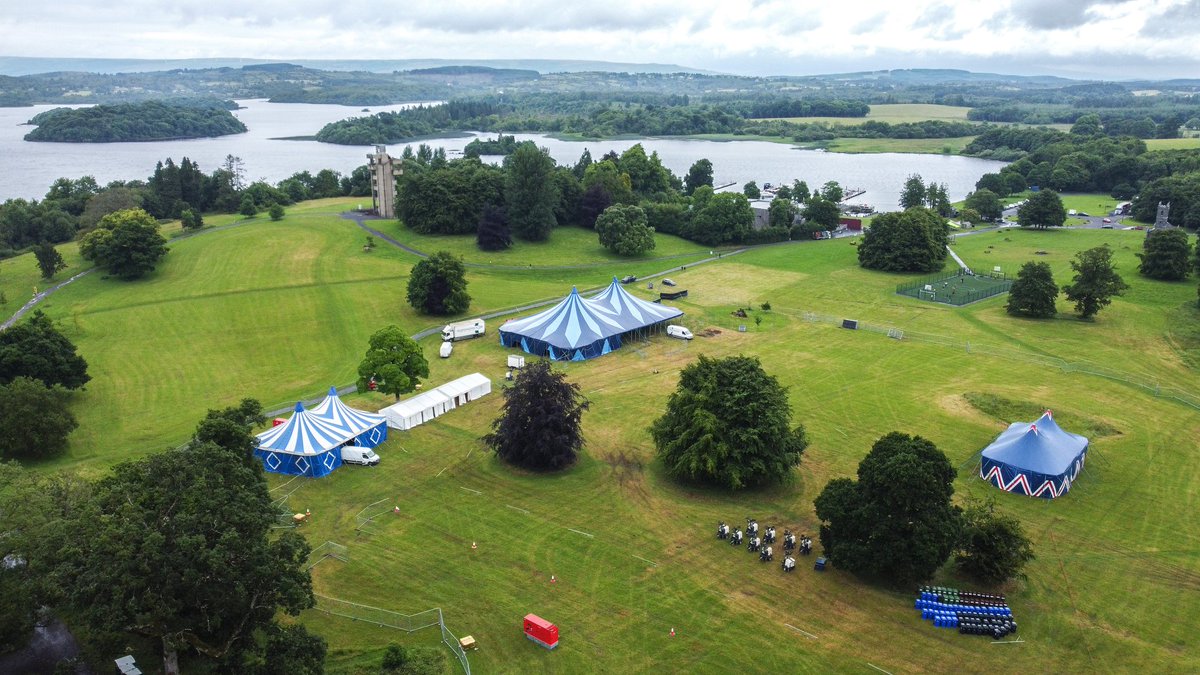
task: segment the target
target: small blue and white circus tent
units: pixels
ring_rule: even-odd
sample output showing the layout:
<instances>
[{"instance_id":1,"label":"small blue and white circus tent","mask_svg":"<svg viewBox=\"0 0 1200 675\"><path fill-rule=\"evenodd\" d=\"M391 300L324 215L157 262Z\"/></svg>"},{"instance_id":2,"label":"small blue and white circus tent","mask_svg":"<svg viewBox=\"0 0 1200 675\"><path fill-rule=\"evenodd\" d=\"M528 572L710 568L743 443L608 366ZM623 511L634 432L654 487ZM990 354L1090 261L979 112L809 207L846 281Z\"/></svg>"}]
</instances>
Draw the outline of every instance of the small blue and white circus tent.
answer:
<instances>
[{"instance_id":1,"label":"small blue and white circus tent","mask_svg":"<svg viewBox=\"0 0 1200 675\"><path fill-rule=\"evenodd\" d=\"M572 360L579 361L603 355L621 346L621 336L626 330L612 311L584 300L573 287L571 293L557 305L536 315L506 322L499 330L501 344L507 347L519 348L530 354L548 357L555 360Z\"/></svg>"},{"instance_id":2,"label":"small blue and white circus tent","mask_svg":"<svg viewBox=\"0 0 1200 675\"><path fill-rule=\"evenodd\" d=\"M275 473L313 477L322 477L334 472L342 463L340 448L356 435L306 410L297 402L294 413L287 422L257 435L258 446L254 453L262 461L265 470Z\"/></svg>"},{"instance_id":3,"label":"small blue and white circus tent","mask_svg":"<svg viewBox=\"0 0 1200 675\"><path fill-rule=\"evenodd\" d=\"M1083 468L1089 441L1085 437L1062 430L1055 422L1050 411L1046 411L1035 423L1014 423L982 451L980 476L1005 491L1049 499L1056 498L1066 493Z\"/></svg>"},{"instance_id":4,"label":"small blue and white circus tent","mask_svg":"<svg viewBox=\"0 0 1200 675\"><path fill-rule=\"evenodd\" d=\"M682 316L684 312L677 308L643 300L632 295L614 277L609 287L593 297L587 299L588 303L609 310L613 313L626 332L650 330L664 323Z\"/></svg>"},{"instance_id":5,"label":"small blue and white circus tent","mask_svg":"<svg viewBox=\"0 0 1200 675\"><path fill-rule=\"evenodd\" d=\"M353 445L371 448L376 447L387 440L387 422L384 416L355 409L344 404L338 395L336 387L331 387L328 396L319 404L312 409L310 413L354 434Z\"/></svg>"}]
</instances>

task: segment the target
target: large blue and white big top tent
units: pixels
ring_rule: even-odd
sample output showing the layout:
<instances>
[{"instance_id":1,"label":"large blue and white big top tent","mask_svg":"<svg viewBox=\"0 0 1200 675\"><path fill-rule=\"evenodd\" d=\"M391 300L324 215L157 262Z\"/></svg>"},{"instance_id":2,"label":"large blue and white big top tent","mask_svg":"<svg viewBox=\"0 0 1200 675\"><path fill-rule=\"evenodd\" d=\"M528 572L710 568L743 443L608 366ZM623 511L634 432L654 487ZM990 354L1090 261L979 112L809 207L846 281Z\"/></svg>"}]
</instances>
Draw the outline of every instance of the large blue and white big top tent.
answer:
<instances>
[{"instance_id":1,"label":"large blue and white big top tent","mask_svg":"<svg viewBox=\"0 0 1200 675\"><path fill-rule=\"evenodd\" d=\"M589 304L611 310L628 333L647 328L678 318L683 315L683 311L677 308L643 300L628 293L615 276L610 284L604 291L586 300Z\"/></svg>"},{"instance_id":2,"label":"large blue and white big top tent","mask_svg":"<svg viewBox=\"0 0 1200 675\"><path fill-rule=\"evenodd\" d=\"M507 322L499 329L500 341L504 346L520 348L528 353L557 360L574 360L579 361L603 355L621 346L620 335L626 331L611 310L592 305L583 299L573 287L570 294L557 305L536 315Z\"/></svg>"},{"instance_id":3,"label":"large blue and white big top tent","mask_svg":"<svg viewBox=\"0 0 1200 675\"><path fill-rule=\"evenodd\" d=\"M572 360L579 361L603 355L622 346L623 338L635 333L650 330L683 314L681 310L640 300L626 292L614 277L613 284L593 298L583 299L574 287L570 294L556 306L532 316L507 322L499 330L501 345L523 349L526 353L558 360Z\"/></svg>"},{"instance_id":4,"label":"large blue and white big top tent","mask_svg":"<svg viewBox=\"0 0 1200 675\"><path fill-rule=\"evenodd\" d=\"M385 416L359 410L346 406L339 397L335 387L331 387L328 396L319 404L312 409L310 413L354 434L353 445L372 448L376 447L387 439L387 425Z\"/></svg>"},{"instance_id":5,"label":"large blue and white big top tent","mask_svg":"<svg viewBox=\"0 0 1200 675\"><path fill-rule=\"evenodd\" d=\"M982 451L980 477L1009 492L1050 499L1059 497L1067 492L1082 470L1089 442L1085 437L1062 430L1053 419L1051 412L1047 410L1035 423L1014 423Z\"/></svg>"},{"instance_id":6,"label":"large blue and white big top tent","mask_svg":"<svg viewBox=\"0 0 1200 675\"><path fill-rule=\"evenodd\" d=\"M254 453L263 463L265 470L275 473L313 477L322 477L331 473L342 464L340 448L348 441L355 437L354 433L304 409L302 403L297 403L294 413L287 422L257 435L258 446Z\"/></svg>"}]
</instances>

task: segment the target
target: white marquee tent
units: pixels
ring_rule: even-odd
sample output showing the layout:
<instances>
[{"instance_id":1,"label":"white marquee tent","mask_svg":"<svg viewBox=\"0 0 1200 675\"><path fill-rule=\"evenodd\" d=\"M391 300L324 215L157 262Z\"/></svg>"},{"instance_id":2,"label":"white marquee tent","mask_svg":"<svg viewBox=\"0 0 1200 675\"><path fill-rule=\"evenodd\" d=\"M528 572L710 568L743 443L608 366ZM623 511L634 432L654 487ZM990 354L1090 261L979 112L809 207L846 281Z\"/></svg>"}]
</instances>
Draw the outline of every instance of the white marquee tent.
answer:
<instances>
[{"instance_id":1,"label":"white marquee tent","mask_svg":"<svg viewBox=\"0 0 1200 675\"><path fill-rule=\"evenodd\" d=\"M479 373L473 373L382 409L378 412L385 417L389 427L401 430L406 430L433 419L457 407L491 392L491 380Z\"/></svg>"}]
</instances>

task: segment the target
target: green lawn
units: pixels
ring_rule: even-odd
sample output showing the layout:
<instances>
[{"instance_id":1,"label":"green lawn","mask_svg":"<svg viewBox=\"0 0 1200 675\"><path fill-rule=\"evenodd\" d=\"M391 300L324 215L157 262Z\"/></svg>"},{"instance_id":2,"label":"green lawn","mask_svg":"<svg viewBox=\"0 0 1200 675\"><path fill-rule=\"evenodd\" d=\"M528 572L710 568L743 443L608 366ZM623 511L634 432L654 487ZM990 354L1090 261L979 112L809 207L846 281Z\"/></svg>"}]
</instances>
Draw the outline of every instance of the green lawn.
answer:
<instances>
[{"instance_id":1,"label":"green lawn","mask_svg":"<svg viewBox=\"0 0 1200 675\"><path fill-rule=\"evenodd\" d=\"M68 267L49 281L43 279L35 257L32 252L6 259L0 260L0 291L4 292L6 303L0 305L0 320L6 319L32 297L35 287L39 291L69 278L75 274L91 267L91 263L82 259L77 241L55 245Z\"/></svg>"},{"instance_id":2,"label":"green lawn","mask_svg":"<svg viewBox=\"0 0 1200 675\"><path fill-rule=\"evenodd\" d=\"M476 442L500 408L499 392L408 432L394 432L376 468L346 467L320 481L269 480L290 508L315 514L305 533L314 546L328 540L348 546L349 562L326 559L311 570L321 594L406 613L441 607L452 630L479 640L470 660L476 672L873 672L867 663L891 672L1195 672L1200 656L1189 646L1200 624L1200 603L1187 601L1200 587L1200 470L1192 459L1200 431L1200 413L1114 376L1195 392L1197 379L1174 327L1199 323L1194 280L1177 284L1147 281L1134 274L1142 233L1104 230L1005 231L957 237L955 251L975 268L1015 270L1024 260L1047 260L1062 285L1074 251L1109 242L1131 290L1089 323L1064 315L1049 321L1014 320L1003 312L1004 295L960 309L896 296L894 286L912 276L868 272L855 266L855 247L845 239L765 247L671 275L691 293L681 303L688 327L721 331L686 343L657 336L590 362L559 364L593 403L584 418L588 449L577 467L557 475L527 475L499 463ZM116 461L178 444L206 409L252 395L271 405L317 394L330 384L349 383L370 332L391 321L414 331L437 322L414 315L403 302L404 283L414 258L385 245L363 254L363 231L336 216L337 202L292 211L281 223L256 222L176 242L159 273L131 285L91 276L56 295L49 308L92 365L93 381L75 404L81 423L68 456L50 465L99 472ZM841 572L813 573L807 560L790 576L712 538L717 520L739 523L747 516L815 536L812 500L830 478L851 475L874 439L893 429L918 433L935 441L959 468L958 494L995 497L999 508L1020 517L1034 541L1037 557L1024 581L1004 587L1021 627L1019 644L999 645L933 628L912 610L913 589L883 590ZM793 409L813 440L801 466L786 484L734 495L669 481L655 461L647 426L660 413L682 367L697 355L755 354L789 388ZM1086 471L1068 496L1051 502L1003 494L976 478L975 454L1007 424L971 406L967 394L997 396L1117 430L1093 441ZM470 270L472 313L562 294L570 284L599 285L612 273L603 267ZM386 643L432 644L437 633L404 634L309 611L301 619L330 642L329 671L343 674L376 667ZM506 353L491 336L458 344L451 358L431 360L431 383L479 371L501 384ZM548 653L522 638L519 619L532 611L561 628L561 647ZM534 265L573 259L594 262L595 250L570 253L558 230L553 244L537 252ZM379 499L402 510L377 519L370 533L356 532L355 514ZM839 317L905 330L905 339L837 327ZM729 313L770 300L760 325ZM348 398L353 405L376 410L390 399L371 393ZM964 586L946 570L937 581ZM432 358L436 337L423 343Z\"/></svg>"}]
</instances>

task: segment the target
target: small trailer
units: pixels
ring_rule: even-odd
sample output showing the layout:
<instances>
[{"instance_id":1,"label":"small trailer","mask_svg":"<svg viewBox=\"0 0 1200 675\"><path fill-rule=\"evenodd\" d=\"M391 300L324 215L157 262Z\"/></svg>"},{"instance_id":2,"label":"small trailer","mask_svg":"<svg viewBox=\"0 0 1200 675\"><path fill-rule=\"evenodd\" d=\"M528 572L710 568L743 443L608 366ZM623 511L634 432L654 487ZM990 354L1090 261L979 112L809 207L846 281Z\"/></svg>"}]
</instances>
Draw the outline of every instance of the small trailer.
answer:
<instances>
[{"instance_id":1,"label":"small trailer","mask_svg":"<svg viewBox=\"0 0 1200 675\"><path fill-rule=\"evenodd\" d=\"M511 369L516 368L521 368L525 367L525 357L520 355L508 355L507 360L507 367Z\"/></svg>"},{"instance_id":2,"label":"small trailer","mask_svg":"<svg viewBox=\"0 0 1200 675\"><path fill-rule=\"evenodd\" d=\"M559 637L558 627L554 624L533 614L529 614L524 617L523 625L525 636L536 643L548 649L553 649L558 645Z\"/></svg>"}]
</instances>

